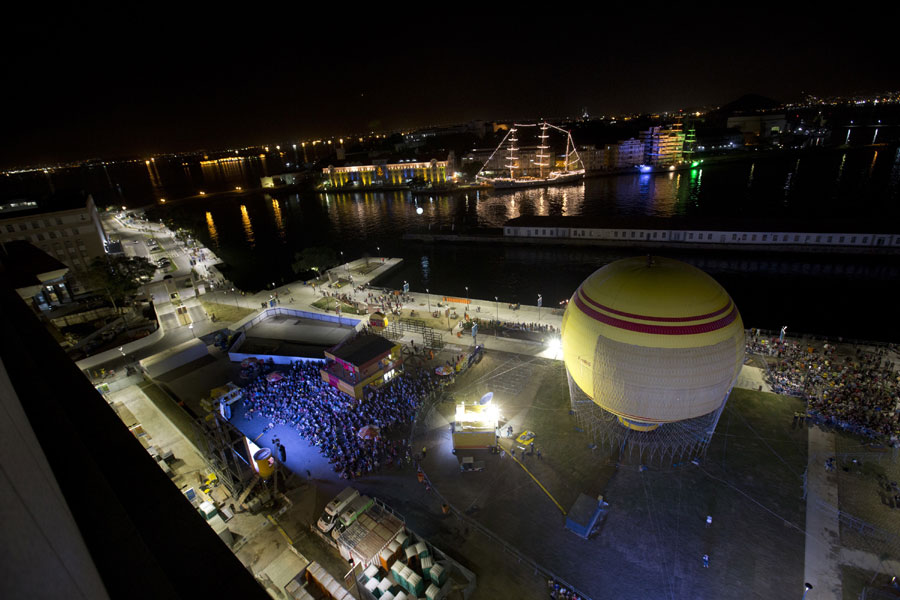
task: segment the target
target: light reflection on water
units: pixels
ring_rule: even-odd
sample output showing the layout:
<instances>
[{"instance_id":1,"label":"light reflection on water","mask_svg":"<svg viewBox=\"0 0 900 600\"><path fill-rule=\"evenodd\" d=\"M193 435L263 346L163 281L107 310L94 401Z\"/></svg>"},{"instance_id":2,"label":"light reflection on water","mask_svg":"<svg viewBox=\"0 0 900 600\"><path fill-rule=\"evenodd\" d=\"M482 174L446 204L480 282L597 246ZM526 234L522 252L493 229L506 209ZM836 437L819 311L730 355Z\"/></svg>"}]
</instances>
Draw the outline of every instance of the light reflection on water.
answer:
<instances>
[{"instance_id":1,"label":"light reflection on water","mask_svg":"<svg viewBox=\"0 0 900 600\"><path fill-rule=\"evenodd\" d=\"M211 212L207 211L205 216L206 216L207 227L210 238L214 244L217 250L219 246L218 239L218 235L213 218Z\"/></svg>"},{"instance_id":2,"label":"light reflection on water","mask_svg":"<svg viewBox=\"0 0 900 600\"><path fill-rule=\"evenodd\" d=\"M248 243L251 248L255 247L255 239L252 226L246 206L243 203L240 207L242 222L245 235Z\"/></svg>"}]
</instances>

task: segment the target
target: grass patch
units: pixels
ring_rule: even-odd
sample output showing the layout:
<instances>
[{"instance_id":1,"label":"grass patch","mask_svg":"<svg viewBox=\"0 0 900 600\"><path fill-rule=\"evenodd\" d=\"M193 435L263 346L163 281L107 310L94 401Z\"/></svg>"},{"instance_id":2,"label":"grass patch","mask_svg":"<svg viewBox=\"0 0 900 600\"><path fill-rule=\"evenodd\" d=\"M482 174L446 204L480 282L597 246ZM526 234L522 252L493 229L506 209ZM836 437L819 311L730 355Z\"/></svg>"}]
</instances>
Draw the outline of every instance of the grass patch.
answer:
<instances>
[{"instance_id":1,"label":"grass patch","mask_svg":"<svg viewBox=\"0 0 900 600\"><path fill-rule=\"evenodd\" d=\"M235 322L240 320L251 314L256 312L255 310L221 303L208 302L201 300L201 304L206 313L212 316L214 315L218 321L227 322Z\"/></svg>"},{"instance_id":2,"label":"grass patch","mask_svg":"<svg viewBox=\"0 0 900 600\"><path fill-rule=\"evenodd\" d=\"M352 314L361 315L368 314L363 310L357 310L356 308L333 297L324 297L311 304L313 306L322 310L336 310L337 305L341 304L341 310L343 314Z\"/></svg>"}]
</instances>

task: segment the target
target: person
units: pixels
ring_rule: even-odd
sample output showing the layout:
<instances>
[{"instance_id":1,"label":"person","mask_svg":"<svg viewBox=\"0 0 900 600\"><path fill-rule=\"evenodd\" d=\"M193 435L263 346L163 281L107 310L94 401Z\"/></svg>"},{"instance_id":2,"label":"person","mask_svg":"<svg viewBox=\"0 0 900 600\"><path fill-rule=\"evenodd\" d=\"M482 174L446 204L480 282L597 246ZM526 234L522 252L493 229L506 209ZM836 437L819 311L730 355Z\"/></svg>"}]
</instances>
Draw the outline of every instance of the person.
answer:
<instances>
[{"instance_id":1,"label":"person","mask_svg":"<svg viewBox=\"0 0 900 600\"><path fill-rule=\"evenodd\" d=\"M286 449L284 445L280 444L279 445L279 451L281 458L281 462L285 464L286 458Z\"/></svg>"},{"instance_id":2,"label":"person","mask_svg":"<svg viewBox=\"0 0 900 600\"><path fill-rule=\"evenodd\" d=\"M708 554L704 554L702 558L703 560L703 566L704 568L708 568L709 566L709 556Z\"/></svg>"},{"instance_id":3,"label":"person","mask_svg":"<svg viewBox=\"0 0 900 600\"><path fill-rule=\"evenodd\" d=\"M541 459L542 457L541 451L538 449L537 448L536 452L538 459Z\"/></svg>"},{"instance_id":4,"label":"person","mask_svg":"<svg viewBox=\"0 0 900 600\"><path fill-rule=\"evenodd\" d=\"M509 437L511 438L513 433L513 429L511 425L507 427L507 437Z\"/></svg>"},{"instance_id":5,"label":"person","mask_svg":"<svg viewBox=\"0 0 900 600\"><path fill-rule=\"evenodd\" d=\"M708 529L711 525L712 521L712 516L710 515L709 514L706 518L706 526Z\"/></svg>"},{"instance_id":6,"label":"person","mask_svg":"<svg viewBox=\"0 0 900 600\"><path fill-rule=\"evenodd\" d=\"M306 471L308 480L309 479L312 479L311 472L311 471L307 469Z\"/></svg>"},{"instance_id":7,"label":"person","mask_svg":"<svg viewBox=\"0 0 900 600\"><path fill-rule=\"evenodd\" d=\"M427 451L427 447L423 446L422 451L422 457L424 458L426 455Z\"/></svg>"}]
</instances>

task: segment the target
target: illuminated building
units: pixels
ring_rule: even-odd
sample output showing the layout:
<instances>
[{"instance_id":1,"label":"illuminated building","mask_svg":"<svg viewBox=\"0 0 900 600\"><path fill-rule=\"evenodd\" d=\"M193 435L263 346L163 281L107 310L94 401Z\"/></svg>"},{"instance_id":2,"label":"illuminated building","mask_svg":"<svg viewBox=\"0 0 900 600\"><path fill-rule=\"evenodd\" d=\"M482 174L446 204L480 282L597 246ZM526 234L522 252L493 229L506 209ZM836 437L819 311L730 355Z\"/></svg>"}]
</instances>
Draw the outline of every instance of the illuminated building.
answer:
<instances>
[{"instance_id":1,"label":"illuminated building","mask_svg":"<svg viewBox=\"0 0 900 600\"><path fill-rule=\"evenodd\" d=\"M432 160L425 162L405 162L362 165L332 166L321 169L325 187L335 189L359 187L398 186L404 186L414 181L436 184L446 183L448 176L452 174L451 158L444 161Z\"/></svg>"},{"instance_id":2,"label":"illuminated building","mask_svg":"<svg viewBox=\"0 0 900 600\"><path fill-rule=\"evenodd\" d=\"M325 352L326 364L320 371L323 380L338 389L357 399L362 399L370 388L379 387L394 377L402 368L401 345L378 335L364 335L345 343L340 344Z\"/></svg>"},{"instance_id":3,"label":"illuminated building","mask_svg":"<svg viewBox=\"0 0 900 600\"><path fill-rule=\"evenodd\" d=\"M654 166L668 166L682 162L685 136L679 124L666 127L654 126L645 131L640 132L639 136L643 147L643 164Z\"/></svg>"}]
</instances>

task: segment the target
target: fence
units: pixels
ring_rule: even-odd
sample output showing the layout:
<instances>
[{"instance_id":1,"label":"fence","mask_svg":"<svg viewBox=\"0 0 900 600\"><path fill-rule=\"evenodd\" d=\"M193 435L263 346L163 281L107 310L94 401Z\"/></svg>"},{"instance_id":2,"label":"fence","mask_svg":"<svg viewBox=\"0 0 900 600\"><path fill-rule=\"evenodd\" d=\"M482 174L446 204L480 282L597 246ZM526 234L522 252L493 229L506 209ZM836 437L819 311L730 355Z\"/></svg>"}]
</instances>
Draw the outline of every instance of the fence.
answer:
<instances>
[{"instance_id":1,"label":"fence","mask_svg":"<svg viewBox=\"0 0 900 600\"><path fill-rule=\"evenodd\" d=\"M340 316L334 316L326 314L276 306L267 308L254 316L250 316L232 326L235 331L245 331L250 328L268 318L283 315L335 323L339 325L349 325L355 328L358 327L364 320Z\"/></svg>"}]
</instances>

